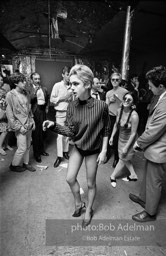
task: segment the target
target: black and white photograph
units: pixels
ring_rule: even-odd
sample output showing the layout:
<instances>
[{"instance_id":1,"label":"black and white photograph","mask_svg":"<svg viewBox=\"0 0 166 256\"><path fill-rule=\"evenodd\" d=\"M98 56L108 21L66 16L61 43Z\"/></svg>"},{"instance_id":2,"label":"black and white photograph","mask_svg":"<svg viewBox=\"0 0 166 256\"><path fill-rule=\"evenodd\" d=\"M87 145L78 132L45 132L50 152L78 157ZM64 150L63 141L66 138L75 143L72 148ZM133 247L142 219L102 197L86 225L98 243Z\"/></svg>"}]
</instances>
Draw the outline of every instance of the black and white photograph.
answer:
<instances>
[{"instance_id":1,"label":"black and white photograph","mask_svg":"<svg viewBox=\"0 0 166 256\"><path fill-rule=\"evenodd\" d=\"M0 0L0 238L0 256L154 256L166 256L166 82L166 1L124 1L98 0L94 1L42 0Z\"/></svg>"}]
</instances>

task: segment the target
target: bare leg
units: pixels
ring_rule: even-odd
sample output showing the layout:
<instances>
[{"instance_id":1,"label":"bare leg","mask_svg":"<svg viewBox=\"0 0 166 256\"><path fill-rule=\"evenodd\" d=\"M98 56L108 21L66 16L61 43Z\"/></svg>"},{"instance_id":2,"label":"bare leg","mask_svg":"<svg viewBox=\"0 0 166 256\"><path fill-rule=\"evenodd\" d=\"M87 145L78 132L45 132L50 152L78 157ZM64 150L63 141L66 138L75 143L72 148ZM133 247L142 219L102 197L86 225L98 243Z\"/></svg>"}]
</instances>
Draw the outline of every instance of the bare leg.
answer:
<instances>
[{"instance_id":1,"label":"bare leg","mask_svg":"<svg viewBox=\"0 0 166 256\"><path fill-rule=\"evenodd\" d=\"M125 164L128 169L130 173L130 178L136 179L135 178L137 179L138 178L136 173L135 172L132 164L130 160L129 160L125 162Z\"/></svg>"},{"instance_id":2,"label":"bare leg","mask_svg":"<svg viewBox=\"0 0 166 256\"><path fill-rule=\"evenodd\" d=\"M110 177L111 179L115 180L119 173L125 165L124 160L123 162L120 158L113 172Z\"/></svg>"},{"instance_id":3,"label":"bare leg","mask_svg":"<svg viewBox=\"0 0 166 256\"><path fill-rule=\"evenodd\" d=\"M5 155L6 155L6 153L3 149L2 146L4 141L7 134L7 132L2 132L0 135L0 154Z\"/></svg>"},{"instance_id":4,"label":"bare leg","mask_svg":"<svg viewBox=\"0 0 166 256\"><path fill-rule=\"evenodd\" d=\"M98 154L93 154L95 155L87 156L85 157L86 173L87 178L88 192L88 202L85 215L85 219L90 219L90 215L94 201L96 193L96 178L97 170L98 166L97 161Z\"/></svg>"},{"instance_id":5,"label":"bare leg","mask_svg":"<svg viewBox=\"0 0 166 256\"><path fill-rule=\"evenodd\" d=\"M80 187L80 186L77 180L77 175L83 161L83 156L81 156L81 155L76 148L73 148L72 152L70 156L68 167L67 177L66 180L68 183L70 187L74 197L75 204L75 208L78 208L81 204Z\"/></svg>"},{"instance_id":6,"label":"bare leg","mask_svg":"<svg viewBox=\"0 0 166 256\"><path fill-rule=\"evenodd\" d=\"M13 150L13 148L9 146L8 141L9 143L9 133L8 131L6 138L5 136L4 144L4 148L7 149L11 151Z\"/></svg>"}]
</instances>

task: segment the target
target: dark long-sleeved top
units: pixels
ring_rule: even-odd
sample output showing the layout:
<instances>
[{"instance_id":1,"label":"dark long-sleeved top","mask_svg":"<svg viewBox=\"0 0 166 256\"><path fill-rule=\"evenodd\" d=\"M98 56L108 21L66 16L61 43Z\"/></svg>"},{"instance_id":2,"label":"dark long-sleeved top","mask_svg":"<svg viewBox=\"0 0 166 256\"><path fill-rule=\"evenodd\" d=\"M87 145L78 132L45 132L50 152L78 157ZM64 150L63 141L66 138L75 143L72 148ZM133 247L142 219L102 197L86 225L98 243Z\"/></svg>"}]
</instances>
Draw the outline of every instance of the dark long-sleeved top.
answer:
<instances>
[{"instance_id":1,"label":"dark long-sleeved top","mask_svg":"<svg viewBox=\"0 0 166 256\"><path fill-rule=\"evenodd\" d=\"M100 148L102 144L103 137L109 136L110 130L109 118L108 107L104 101L100 101L91 97L86 101L81 101L78 99L69 103L67 111L67 115L66 119L65 126L62 126L56 123L52 128L52 130L67 137L71 137L77 147L83 150L87 150L92 151Z\"/></svg>"}]
</instances>

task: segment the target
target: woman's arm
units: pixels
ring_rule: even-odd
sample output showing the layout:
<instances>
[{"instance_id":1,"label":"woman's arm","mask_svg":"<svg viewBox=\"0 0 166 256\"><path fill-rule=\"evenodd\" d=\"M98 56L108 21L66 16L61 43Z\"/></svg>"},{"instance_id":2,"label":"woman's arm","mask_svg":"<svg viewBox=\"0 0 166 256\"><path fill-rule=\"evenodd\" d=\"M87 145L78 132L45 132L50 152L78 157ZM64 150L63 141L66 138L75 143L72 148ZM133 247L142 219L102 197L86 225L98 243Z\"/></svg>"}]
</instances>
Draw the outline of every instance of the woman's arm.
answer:
<instances>
[{"instance_id":1,"label":"woman's arm","mask_svg":"<svg viewBox=\"0 0 166 256\"><path fill-rule=\"evenodd\" d=\"M104 130L102 144L102 148L100 153L97 159L98 164L104 163L106 159L107 148L108 144L108 139L110 132L110 121L109 116L108 107L109 106L105 105L103 116Z\"/></svg>"},{"instance_id":2,"label":"woman's arm","mask_svg":"<svg viewBox=\"0 0 166 256\"><path fill-rule=\"evenodd\" d=\"M131 134L129 139L124 148L125 151L127 152L133 142L133 140L134 140L137 133L138 124L139 122L139 118L137 112L134 111L131 117Z\"/></svg>"},{"instance_id":3,"label":"woman's arm","mask_svg":"<svg viewBox=\"0 0 166 256\"><path fill-rule=\"evenodd\" d=\"M97 159L98 164L101 164L105 162L106 158L107 149L108 141L108 136L104 137L103 138L102 145L102 149Z\"/></svg>"},{"instance_id":4,"label":"woman's arm","mask_svg":"<svg viewBox=\"0 0 166 256\"><path fill-rule=\"evenodd\" d=\"M50 121L48 120L44 121L43 126L43 130L47 130L45 129L49 128L53 131L64 136L72 138L75 136L78 131L79 127L79 125L74 122L73 117L72 108L71 110L70 103L67 109L67 112L65 124L64 126L57 124L55 123L57 122Z\"/></svg>"},{"instance_id":5,"label":"woman's arm","mask_svg":"<svg viewBox=\"0 0 166 256\"><path fill-rule=\"evenodd\" d=\"M109 113L108 106L105 104L104 108L103 117L104 128L103 131L104 129L103 133L103 137L104 137L108 136L109 138L110 132L110 122Z\"/></svg>"},{"instance_id":6,"label":"woman's arm","mask_svg":"<svg viewBox=\"0 0 166 256\"><path fill-rule=\"evenodd\" d=\"M103 136L102 148L101 152L106 153L107 151L108 140L108 136L104 137Z\"/></svg>"},{"instance_id":7,"label":"woman's arm","mask_svg":"<svg viewBox=\"0 0 166 256\"><path fill-rule=\"evenodd\" d=\"M73 129L72 128L65 125L64 126L57 124L56 123L56 122L48 120L47 120L43 122L43 131L46 131L46 129L49 129L54 132L62 135L68 137L72 137L70 138L74 137L75 134Z\"/></svg>"}]
</instances>

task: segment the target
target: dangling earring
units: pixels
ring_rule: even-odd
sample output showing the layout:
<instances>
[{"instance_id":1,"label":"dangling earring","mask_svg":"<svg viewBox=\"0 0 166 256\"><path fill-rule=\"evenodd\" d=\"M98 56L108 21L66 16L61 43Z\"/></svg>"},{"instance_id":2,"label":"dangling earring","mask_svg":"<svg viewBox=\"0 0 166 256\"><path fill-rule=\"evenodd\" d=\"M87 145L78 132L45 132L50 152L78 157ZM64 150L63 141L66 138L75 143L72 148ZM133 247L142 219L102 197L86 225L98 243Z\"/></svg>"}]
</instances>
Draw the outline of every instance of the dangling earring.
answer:
<instances>
[{"instance_id":1,"label":"dangling earring","mask_svg":"<svg viewBox=\"0 0 166 256\"><path fill-rule=\"evenodd\" d=\"M133 103L131 106L132 110L136 109L136 107Z\"/></svg>"}]
</instances>

